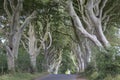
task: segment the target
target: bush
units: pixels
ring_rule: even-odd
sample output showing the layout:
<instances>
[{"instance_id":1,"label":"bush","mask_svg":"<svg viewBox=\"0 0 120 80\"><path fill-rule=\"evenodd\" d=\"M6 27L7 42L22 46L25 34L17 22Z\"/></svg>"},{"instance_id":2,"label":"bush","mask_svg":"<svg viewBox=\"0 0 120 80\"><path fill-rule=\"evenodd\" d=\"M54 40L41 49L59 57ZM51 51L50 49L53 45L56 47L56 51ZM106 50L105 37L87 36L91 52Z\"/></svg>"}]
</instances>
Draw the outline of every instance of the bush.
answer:
<instances>
[{"instance_id":1,"label":"bush","mask_svg":"<svg viewBox=\"0 0 120 80\"><path fill-rule=\"evenodd\" d=\"M0 76L0 80L33 80L33 79L42 75L44 75L39 73L34 74L26 73L16 73L14 74L7 74Z\"/></svg>"},{"instance_id":2,"label":"bush","mask_svg":"<svg viewBox=\"0 0 120 80\"><path fill-rule=\"evenodd\" d=\"M22 72L20 71L25 72L29 72L30 70L30 60L29 55L30 54L26 53L22 52L24 53L19 53L18 56L16 69L18 72Z\"/></svg>"},{"instance_id":3,"label":"bush","mask_svg":"<svg viewBox=\"0 0 120 80\"><path fill-rule=\"evenodd\" d=\"M5 53L1 51L0 54L0 74L6 73L8 71L7 64L6 54Z\"/></svg>"},{"instance_id":4,"label":"bush","mask_svg":"<svg viewBox=\"0 0 120 80\"><path fill-rule=\"evenodd\" d=\"M112 75L107 75L107 78L106 76L104 80L120 80L120 75L117 75L113 77Z\"/></svg>"},{"instance_id":5,"label":"bush","mask_svg":"<svg viewBox=\"0 0 120 80\"><path fill-rule=\"evenodd\" d=\"M111 48L107 49L107 51L103 51L99 52L96 53L95 65L97 65L95 67L93 66L95 70L90 70L92 71L92 75L90 76L91 80L104 80L104 78L105 78L109 76L107 75L111 75L111 77L113 77L117 75L118 74L120 74L120 56L117 54L119 54L119 50L115 48ZM93 75L97 75L97 77L95 76ZM107 79L106 80L108 79L108 80L111 80L109 79L107 78ZM94 73L97 72L97 74Z\"/></svg>"},{"instance_id":6,"label":"bush","mask_svg":"<svg viewBox=\"0 0 120 80\"><path fill-rule=\"evenodd\" d=\"M19 50L18 59L16 61L16 71L19 72L31 72L31 68L29 55L24 49L20 47ZM0 48L0 74L3 74L8 73L8 69L7 66L8 68L7 63L7 59L5 50L1 50ZM45 57L40 54L41 55L37 56L37 63L38 71L41 72L42 72L42 68L43 70L42 65L43 57Z\"/></svg>"},{"instance_id":7,"label":"bush","mask_svg":"<svg viewBox=\"0 0 120 80\"><path fill-rule=\"evenodd\" d=\"M119 58L117 57L120 57L120 56L117 56L118 52L118 50L114 48L110 48L110 49L106 51L108 52L101 52L96 55L96 58L97 70L101 75L106 76L108 74L115 75L120 73L120 60L118 60Z\"/></svg>"}]
</instances>

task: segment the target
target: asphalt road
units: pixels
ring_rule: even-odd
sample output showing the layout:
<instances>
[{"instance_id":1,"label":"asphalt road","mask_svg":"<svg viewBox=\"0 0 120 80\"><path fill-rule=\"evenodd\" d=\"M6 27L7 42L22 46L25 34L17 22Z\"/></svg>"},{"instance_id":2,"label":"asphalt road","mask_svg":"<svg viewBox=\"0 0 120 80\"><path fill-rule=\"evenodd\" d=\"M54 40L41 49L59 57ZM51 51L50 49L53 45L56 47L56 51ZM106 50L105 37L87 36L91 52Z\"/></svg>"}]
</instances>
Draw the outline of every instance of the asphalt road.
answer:
<instances>
[{"instance_id":1,"label":"asphalt road","mask_svg":"<svg viewBox=\"0 0 120 80\"><path fill-rule=\"evenodd\" d=\"M50 74L48 75L40 78L34 79L37 80L84 80L86 79L78 78L77 79L77 75L73 75L67 74L69 75L63 74Z\"/></svg>"}]
</instances>

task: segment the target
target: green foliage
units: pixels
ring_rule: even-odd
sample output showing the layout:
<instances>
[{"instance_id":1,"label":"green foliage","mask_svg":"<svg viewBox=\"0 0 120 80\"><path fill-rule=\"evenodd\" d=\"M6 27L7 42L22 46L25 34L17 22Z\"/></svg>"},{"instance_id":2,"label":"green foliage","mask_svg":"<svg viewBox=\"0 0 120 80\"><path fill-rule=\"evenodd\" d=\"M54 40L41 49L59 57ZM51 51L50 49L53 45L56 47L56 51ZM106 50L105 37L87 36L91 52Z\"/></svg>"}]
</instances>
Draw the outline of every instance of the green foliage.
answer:
<instances>
[{"instance_id":1,"label":"green foliage","mask_svg":"<svg viewBox=\"0 0 120 80\"><path fill-rule=\"evenodd\" d=\"M43 64L45 63L44 59L44 55L43 54L39 54L37 57L37 66L38 72L43 72L44 70L44 69L43 66L44 68Z\"/></svg>"},{"instance_id":2,"label":"green foliage","mask_svg":"<svg viewBox=\"0 0 120 80\"><path fill-rule=\"evenodd\" d=\"M71 50L70 46L69 46L72 41L71 38L73 37L72 35L74 34L74 30L70 28L71 24L71 21L69 16L65 11L63 6L59 3L57 2L61 0L24 0L23 6L23 10L21 14L24 18L25 17L32 13L34 9L38 11L37 20L36 18L34 22L33 20L33 24L36 26L35 29L35 35L37 39L40 39L41 34L42 36L42 38L46 30L47 26L47 25L45 24L50 23L50 27L48 31L50 31L52 35L52 47L54 47L57 49L63 49L63 55L62 65L60 68L60 73L65 73L68 68L72 73L75 73L75 69L76 69L71 59L70 58L70 54ZM111 75L115 75L119 73L120 73L120 56L117 55L118 51L119 50L114 49L110 49L106 52L97 52L95 58L95 66L92 62L87 69L89 75L92 71L94 73L91 75L91 79L102 79L107 76ZM114 6L117 2L117 5L114 10L110 12L111 16L112 14L116 15L114 18L110 19L108 25L112 24L112 27L106 27L106 29L104 33L106 34L107 38L111 43L113 45L118 45L118 38L114 35L117 30L118 32L118 28L114 28L113 25L118 24L120 15L118 11L119 11L119 4L120 0L116 0L115 2L114 0ZM30 71L30 63L29 54L22 48L24 47L20 47L19 51L18 60L16 61L17 65L17 71L28 72ZM7 71L7 61L5 52L1 53L0 54L0 72L3 73ZM42 67L44 63L44 55L40 54L39 55L37 58L37 63L38 71L41 72L43 71L43 67ZM109 1L104 9L105 10L103 12L107 11L112 5L113 7L113 1L111 0L107 0ZM5 15L3 8L3 0L1 0L0 3L1 3L0 8L1 11L0 14ZM74 1L74 5L77 9L78 8L80 7L76 0L72 0ZM80 14L78 14L81 18L80 12L79 12L77 10L75 11ZM8 32L7 28L6 27L4 32ZM3 35L5 34L1 34L3 32L0 32L0 34L1 35L3 39ZM102 21L103 24L106 21ZM38 46L40 45L40 42L39 41ZM26 34L28 30L25 31ZM67 0L63 0L63 2L65 1ZM6 23L4 22L4 24L8 24ZM25 40L22 41L26 42ZM36 23L34 23L35 22L36 20ZM108 77L107 79L109 80ZM9 4L8 6L10 6ZM27 29L29 28L25 28ZM93 55L92 57L94 57ZM7 78L5 79L7 80ZM1 22L2 24L2 21ZM49 41L48 42L49 44Z\"/></svg>"},{"instance_id":3,"label":"green foliage","mask_svg":"<svg viewBox=\"0 0 120 80\"><path fill-rule=\"evenodd\" d=\"M90 80L102 80L109 75L113 75L111 76L113 77L118 74L120 74L120 61L119 50L116 48L109 48L106 53L106 51L103 51L96 53L96 60L95 58L96 62L96 66L94 67L95 69L95 71L93 71L92 75L89 77L93 79Z\"/></svg>"},{"instance_id":4,"label":"green foliage","mask_svg":"<svg viewBox=\"0 0 120 80\"><path fill-rule=\"evenodd\" d=\"M0 76L0 80L32 80L32 79L37 77L41 75L42 74L37 74L39 73L35 74L25 73L16 73L14 74L8 74Z\"/></svg>"},{"instance_id":5,"label":"green foliage","mask_svg":"<svg viewBox=\"0 0 120 80\"><path fill-rule=\"evenodd\" d=\"M112 25L110 26L109 27L105 32L107 39L110 41L111 45L120 45L119 40L120 42L119 32L119 28L118 28L114 25L113 27Z\"/></svg>"},{"instance_id":6,"label":"green foliage","mask_svg":"<svg viewBox=\"0 0 120 80\"><path fill-rule=\"evenodd\" d=\"M44 4L50 2L50 0L41 0Z\"/></svg>"},{"instance_id":7,"label":"green foliage","mask_svg":"<svg viewBox=\"0 0 120 80\"><path fill-rule=\"evenodd\" d=\"M29 55L22 47L21 49L20 47L19 52L17 63L17 71L22 72L31 72L31 68ZM43 70L43 65L42 65L44 61L42 60L44 60L44 56L41 54L40 53L37 57L37 62L36 60L38 72L42 72Z\"/></svg>"},{"instance_id":8,"label":"green foliage","mask_svg":"<svg viewBox=\"0 0 120 80\"><path fill-rule=\"evenodd\" d=\"M6 55L3 50L1 50L0 55L0 73L2 74L6 72L7 72L7 62Z\"/></svg>"},{"instance_id":9,"label":"green foliage","mask_svg":"<svg viewBox=\"0 0 120 80\"><path fill-rule=\"evenodd\" d=\"M118 50L114 48L109 48L111 49L107 50L107 54L106 52L102 52L100 53L96 56L96 60L97 64L98 72L104 72L104 74L118 74L120 71L120 67L119 69L120 63L118 59L119 58L115 58L120 56L117 56Z\"/></svg>"},{"instance_id":10,"label":"green foliage","mask_svg":"<svg viewBox=\"0 0 120 80\"><path fill-rule=\"evenodd\" d=\"M17 67L16 65L17 69L17 71L22 71L26 72L30 71L30 61L29 54L22 48L20 48L19 51L17 63Z\"/></svg>"},{"instance_id":11,"label":"green foliage","mask_svg":"<svg viewBox=\"0 0 120 80\"><path fill-rule=\"evenodd\" d=\"M61 66L59 72L60 73L64 73L69 69L71 73L76 73L76 68L73 63L72 59L70 59L70 52L72 51L70 51L65 48L65 50L63 50L63 55L62 56L63 58L62 59Z\"/></svg>"},{"instance_id":12,"label":"green foliage","mask_svg":"<svg viewBox=\"0 0 120 80\"><path fill-rule=\"evenodd\" d=\"M112 74L107 74L107 76L103 79L99 79L102 80L120 80L120 75L119 74L115 76L111 75ZM91 80L100 80L96 78L100 75L96 72L95 72L93 73L92 73L90 78L88 79Z\"/></svg>"},{"instance_id":13,"label":"green foliage","mask_svg":"<svg viewBox=\"0 0 120 80\"><path fill-rule=\"evenodd\" d=\"M96 80L97 79L99 75L98 72L96 72L96 71L92 73L89 78L91 80Z\"/></svg>"}]
</instances>

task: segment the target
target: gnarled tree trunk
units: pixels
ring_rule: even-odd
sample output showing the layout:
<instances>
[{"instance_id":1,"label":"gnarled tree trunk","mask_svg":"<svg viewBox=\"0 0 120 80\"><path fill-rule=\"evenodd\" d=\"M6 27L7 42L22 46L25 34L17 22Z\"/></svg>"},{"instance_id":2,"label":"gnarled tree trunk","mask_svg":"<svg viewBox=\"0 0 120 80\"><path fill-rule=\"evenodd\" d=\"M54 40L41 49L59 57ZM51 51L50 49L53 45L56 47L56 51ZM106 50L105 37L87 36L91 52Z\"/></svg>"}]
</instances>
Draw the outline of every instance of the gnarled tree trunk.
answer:
<instances>
[{"instance_id":1,"label":"gnarled tree trunk","mask_svg":"<svg viewBox=\"0 0 120 80\"><path fill-rule=\"evenodd\" d=\"M38 71L37 70L36 62L36 58L38 54L37 42L35 37L34 26L31 25L33 24L30 24L29 29L28 35L29 35L28 39L29 39L28 47L28 51L30 58L31 65L33 73L34 72Z\"/></svg>"},{"instance_id":2,"label":"gnarled tree trunk","mask_svg":"<svg viewBox=\"0 0 120 80\"><path fill-rule=\"evenodd\" d=\"M102 21L101 17L104 6L103 7L102 9L98 9L97 7L98 10L96 12L94 11L96 7L95 5L97 4L98 7L100 5L96 3L94 6L93 2L94 4L94 0L87 0L85 5L84 1L80 0L80 4L77 6L80 6L80 9L79 9L81 13L80 13L82 17L82 19L80 19L80 18L77 14L75 10L71 0L68 0L68 4L67 8L69 12L69 14L71 17L73 21L74 25L74 26L81 34L83 36L87 38L93 42L94 44L100 48L104 48L105 46L105 48L110 47L110 43L109 42L106 38L103 32L102 28L103 28L101 23ZM87 31L85 27L84 27L82 22L84 22L84 26L85 25L88 27L86 28L92 29L95 31L89 31L88 33L88 29ZM97 16L97 12L101 12L98 14ZM106 0L105 1L105 2L103 1L105 4L106 2ZM100 0L96 1L98 2ZM93 33L97 32L96 33L96 34Z\"/></svg>"},{"instance_id":3,"label":"gnarled tree trunk","mask_svg":"<svg viewBox=\"0 0 120 80\"><path fill-rule=\"evenodd\" d=\"M86 44L87 42L82 46L82 44L85 40L86 37L87 39L92 41L95 45L99 47L100 50L107 48L109 48L111 46L104 33L103 28L102 22L103 18L103 10L108 0L80 0L76 1L68 0L67 5L68 3L67 8L68 12L73 22L73 26L75 30L75 32L78 38L79 38L78 41L79 46L75 47L77 48L76 53L78 58L78 62L81 66L82 64L79 62L83 62L84 64L84 68L88 67L87 66L89 54L91 54L91 53L90 49L89 44ZM77 5L78 6L73 6L73 3ZM84 38L83 40L79 40L80 38ZM74 9L77 8L79 9Z\"/></svg>"},{"instance_id":4,"label":"gnarled tree trunk","mask_svg":"<svg viewBox=\"0 0 120 80\"><path fill-rule=\"evenodd\" d=\"M12 71L13 73L15 70L16 63L15 65L15 63L17 59L18 55L18 50L21 38L21 37L23 30L35 15L36 12L34 12L28 17L27 17L23 23L23 24L20 25L20 14L22 10L23 2L22 0L18 0L17 3L17 4L16 6L14 0L8 0L10 1L4 0L4 9L7 15L8 19L10 25L9 30L10 31L8 37L8 45L6 45L7 58L8 62L8 70ZM8 7L12 10L11 14L10 12L8 8ZM7 4L9 3L10 5Z\"/></svg>"}]
</instances>

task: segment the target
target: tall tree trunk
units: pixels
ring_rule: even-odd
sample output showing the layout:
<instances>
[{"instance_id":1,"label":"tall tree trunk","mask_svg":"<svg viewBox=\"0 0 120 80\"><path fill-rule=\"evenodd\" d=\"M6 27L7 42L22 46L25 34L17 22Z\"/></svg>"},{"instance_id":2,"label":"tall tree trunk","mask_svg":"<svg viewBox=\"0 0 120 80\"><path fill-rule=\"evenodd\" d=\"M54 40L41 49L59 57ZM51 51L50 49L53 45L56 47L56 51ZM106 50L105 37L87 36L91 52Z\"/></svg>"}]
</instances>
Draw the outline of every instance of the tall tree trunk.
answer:
<instances>
[{"instance_id":1,"label":"tall tree trunk","mask_svg":"<svg viewBox=\"0 0 120 80\"><path fill-rule=\"evenodd\" d=\"M69 14L71 17L73 21L74 25L75 28L78 29L82 36L83 36L91 40L95 45L99 47L99 49L103 48L102 49L110 47L110 43L109 42L106 38L104 34L102 29L103 27L101 23L102 21L103 9L107 1L108 0L104 0L103 3L105 3L100 5L103 7L100 7L100 10L98 6L101 4L99 3L103 1L98 2L100 1L99 0L95 2L95 0L87 0L85 5L84 1L80 0L80 3L77 3L80 5L78 5L80 8L79 12L81 13L81 18L78 16L76 12L72 3L72 0L68 0L68 5L67 7ZM92 29L93 29L95 33L96 30L96 34L95 34L91 31L92 32L88 32L86 28L84 26L85 24L87 28Z\"/></svg>"},{"instance_id":2,"label":"tall tree trunk","mask_svg":"<svg viewBox=\"0 0 120 80\"><path fill-rule=\"evenodd\" d=\"M40 52L40 50L44 44L44 39L40 38L43 39L39 41L41 41L41 44L38 48L38 39L36 39L35 34L35 28L34 24L30 23L29 27L28 38L26 35L26 37L28 40L28 50L27 50L29 54L30 58L31 68L32 70L30 71L35 72L37 71L37 68L36 59ZM25 49L27 49L26 47ZM41 35L41 37L42 37L42 36Z\"/></svg>"},{"instance_id":3,"label":"tall tree trunk","mask_svg":"<svg viewBox=\"0 0 120 80\"><path fill-rule=\"evenodd\" d=\"M56 63L55 70L53 72L54 74L58 74L59 68L62 60L61 59Z\"/></svg>"},{"instance_id":4,"label":"tall tree trunk","mask_svg":"<svg viewBox=\"0 0 120 80\"><path fill-rule=\"evenodd\" d=\"M15 59L15 58L8 53L7 54L7 59L8 69L11 73L11 71L14 72L15 72L15 61L14 63Z\"/></svg>"},{"instance_id":5,"label":"tall tree trunk","mask_svg":"<svg viewBox=\"0 0 120 80\"><path fill-rule=\"evenodd\" d=\"M56 74L58 74L59 69L62 59L62 50L58 52L59 54L56 60L55 61L55 65L53 73Z\"/></svg>"},{"instance_id":6,"label":"tall tree trunk","mask_svg":"<svg viewBox=\"0 0 120 80\"><path fill-rule=\"evenodd\" d=\"M77 72L84 72L85 68L84 67L84 61L83 54L84 54L81 49L79 44L74 44L72 50L73 52L76 56L78 64L79 71Z\"/></svg>"},{"instance_id":7,"label":"tall tree trunk","mask_svg":"<svg viewBox=\"0 0 120 80\"><path fill-rule=\"evenodd\" d=\"M106 48L110 47L110 43L109 42L105 36L103 32L105 32L101 29L103 28L101 21L102 23L102 18L103 12L102 14L103 8L104 8L107 1L108 0L104 0L102 6L101 8L100 6L100 9L96 7L99 6L99 2L98 5L96 2L97 6L94 6L94 1L93 0L89 0L88 2L87 0L86 9L86 15L87 13L88 17L91 21L91 23L94 27L92 28L95 28L97 36L97 37L104 47ZM96 9L94 12L95 7ZM98 14L96 13L99 12ZM102 1L101 0L101 2L102 2Z\"/></svg>"},{"instance_id":8,"label":"tall tree trunk","mask_svg":"<svg viewBox=\"0 0 120 80\"><path fill-rule=\"evenodd\" d=\"M31 68L32 68L31 72L33 73L37 71L36 60L36 55L30 55Z\"/></svg>"},{"instance_id":9,"label":"tall tree trunk","mask_svg":"<svg viewBox=\"0 0 120 80\"><path fill-rule=\"evenodd\" d=\"M9 39L9 46L6 46L7 55L8 65L8 69L9 71L13 71L14 72L15 71L17 56L18 58L18 50L20 42L21 34L22 33L16 32L16 34L15 34L11 37ZM10 60L10 61L9 62L9 60Z\"/></svg>"},{"instance_id":10,"label":"tall tree trunk","mask_svg":"<svg viewBox=\"0 0 120 80\"><path fill-rule=\"evenodd\" d=\"M98 38L101 42L105 48L109 48L110 47L110 43L109 42L106 38L103 32L101 24L97 24L99 25L96 25L96 30L98 33Z\"/></svg>"},{"instance_id":11,"label":"tall tree trunk","mask_svg":"<svg viewBox=\"0 0 120 80\"><path fill-rule=\"evenodd\" d=\"M37 50L36 52L37 48L36 50L37 47L35 35L34 28L35 27L31 25L33 24L30 24L29 29L29 34L28 32L29 38L29 42L28 47L29 45L28 53L29 51L31 65L33 73L34 71L35 73L37 69L36 65L36 61L37 53L36 54Z\"/></svg>"},{"instance_id":12,"label":"tall tree trunk","mask_svg":"<svg viewBox=\"0 0 120 80\"><path fill-rule=\"evenodd\" d=\"M85 67L84 65L85 69L87 68L90 61L91 54L90 41L89 41L86 39L85 38L84 49L85 51L83 55L84 61Z\"/></svg>"},{"instance_id":13,"label":"tall tree trunk","mask_svg":"<svg viewBox=\"0 0 120 80\"><path fill-rule=\"evenodd\" d=\"M23 23L23 24L20 25L20 14L22 10L23 2L22 0L17 0L17 4L16 6L14 0L4 0L4 9L7 15L9 23L7 24L10 24L9 31L10 31L8 37L8 45L6 45L7 58L8 62L8 68L9 70L14 72L15 70L16 63L15 65L15 63L17 59L18 55L18 50L21 38L21 35L24 29L35 15L36 14L35 10L30 16L27 17ZM11 9L13 11L8 11ZM8 5L8 3L10 4L11 5ZM12 5L10 3L14 4ZM8 8L9 7L9 10Z\"/></svg>"},{"instance_id":14,"label":"tall tree trunk","mask_svg":"<svg viewBox=\"0 0 120 80\"><path fill-rule=\"evenodd\" d=\"M62 59L62 49L61 51L57 50L54 49L56 48L51 48L53 49L50 49L47 53L45 57L46 62L45 65L46 69L49 73L58 74L58 72Z\"/></svg>"},{"instance_id":15,"label":"tall tree trunk","mask_svg":"<svg viewBox=\"0 0 120 80\"><path fill-rule=\"evenodd\" d=\"M50 49L52 44L52 37L50 31L49 27L50 29L50 22L46 21L46 25L45 25L43 33L45 35L41 36L41 42L44 52L44 60L45 58L44 63L44 67L45 71L51 72L51 71L50 67L52 66L49 66L51 62L51 58L50 60L51 54L53 55L54 54L50 52L53 52L53 48L52 50Z\"/></svg>"},{"instance_id":16,"label":"tall tree trunk","mask_svg":"<svg viewBox=\"0 0 120 80\"><path fill-rule=\"evenodd\" d=\"M97 39L96 35L90 34L91 33L87 32L87 29L86 31L79 17L76 13L75 11L71 0L69 0L68 3L68 7L67 8L69 12L69 14L71 17L73 21L74 25L74 27L78 30L80 31L78 32L82 33L80 34L87 38L91 40L94 44L100 48L100 49L104 47L103 46L99 40Z\"/></svg>"}]
</instances>

